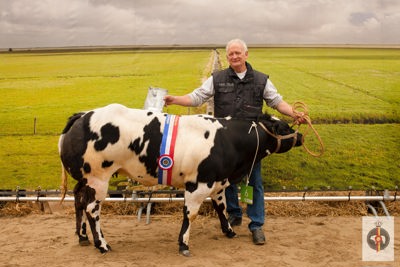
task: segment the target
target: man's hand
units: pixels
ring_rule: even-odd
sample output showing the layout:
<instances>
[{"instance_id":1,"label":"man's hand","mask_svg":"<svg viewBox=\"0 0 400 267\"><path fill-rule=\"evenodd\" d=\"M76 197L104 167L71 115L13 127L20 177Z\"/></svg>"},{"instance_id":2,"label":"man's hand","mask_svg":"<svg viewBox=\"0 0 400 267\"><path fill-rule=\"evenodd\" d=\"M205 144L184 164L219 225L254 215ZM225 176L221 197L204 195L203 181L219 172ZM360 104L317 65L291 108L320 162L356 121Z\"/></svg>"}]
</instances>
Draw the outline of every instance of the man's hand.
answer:
<instances>
[{"instance_id":1,"label":"man's hand","mask_svg":"<svg viewBox=\"0 0 400 267\"><path fill-rule=\"evenodd\" d=\"M297 125L308 123L307 122L306 116L304 112L296 112L294 115L294 124Z\"/></svg>"},{"instance_id":2,"label":"man's hand","mask_svg":"<svg viewBox=\"0 0 400 267\"><path fill-rule=\"evenodd\" d=\"M167 106L173 104L174 104L175 96L169 95L168 95L164 96L164 98L165 104L163 105Z\"/></svg>"},{"instance_id":3,"label":"man's hand","mask_svg":"<svg viewBox=\"0 0 400 267\"><path fill-rule=\"evenodd\" d=\"M172 104L176 105L187 106L192 106L192 101L189 95L177 96L167 95L164 97L165 105L165 106L172 105Z\"/></svg>"}]
</instances>

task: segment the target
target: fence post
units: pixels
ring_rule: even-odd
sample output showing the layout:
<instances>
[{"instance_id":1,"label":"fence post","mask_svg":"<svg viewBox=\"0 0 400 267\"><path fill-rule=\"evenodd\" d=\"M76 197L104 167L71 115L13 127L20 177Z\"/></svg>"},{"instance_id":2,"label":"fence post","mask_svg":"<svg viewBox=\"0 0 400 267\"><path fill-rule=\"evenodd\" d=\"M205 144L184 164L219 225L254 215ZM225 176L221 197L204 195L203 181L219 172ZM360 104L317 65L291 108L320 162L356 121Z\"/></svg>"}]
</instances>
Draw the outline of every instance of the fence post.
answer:
<instances>
[{"instance_id":1,"label":"fence post","mask_svg":"<svg viewBox=\"0 0 400 267\"><path fill-rule=\"evenodd\" d=\"M34 117L33 133L35 136L36 132L36 127L37 119L38 118Z\"/></svg>"}]
</instances>

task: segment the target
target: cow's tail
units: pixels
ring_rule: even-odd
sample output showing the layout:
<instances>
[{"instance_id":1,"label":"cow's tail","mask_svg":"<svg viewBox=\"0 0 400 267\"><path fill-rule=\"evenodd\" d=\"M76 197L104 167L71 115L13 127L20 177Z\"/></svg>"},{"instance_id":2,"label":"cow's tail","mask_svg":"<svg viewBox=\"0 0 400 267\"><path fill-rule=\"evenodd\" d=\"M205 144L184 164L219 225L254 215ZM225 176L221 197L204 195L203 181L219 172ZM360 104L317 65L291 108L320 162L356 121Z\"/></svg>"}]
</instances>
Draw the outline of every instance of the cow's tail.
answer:
<instances>
[{"instance_id":1,"label":"cow's tail","mask_svg":"<svg viewBox=\"0 0 400 267\"><path fill-rule=\"evenodd\" d=\"M61 197L60 204L62 203L66 195L68 188L67 178L68 178L67 172L64 165L61 160ZM62 134L59 139L58 149L61 157L61 149L64 136L64 134Z\"/></svg>"},{"instance_id":2,"label":"cow's tail","mask_svg":"<svg viewBox=\"0 0 400 267\"><path fill-rule=\"evenodd\" d=\"M67 178L68 176L65 168L63 164L60 165L62 165L61 182L61 197L60 204L62 203L65 198L68 188Z\"/></svg>"},{"instance_id":3,"label":"cow's tail","mask_svg":"<svg viewBox=\"0 0 400 267\"><path fill-rule=\"evenodd\" d=\"M77 113L70 117L59 139L58 148L60 157L62 157L62 148L63 140L65 135L70 129L75 122L77 120L87 113L85 112L79 112L81 113ZM62 203L65 198L68 188L68 184L67 179L68 177L67 172L64 165L61 160L62 171L61 174L61 197L60 204Z\"/></svg>"}]
</instances>

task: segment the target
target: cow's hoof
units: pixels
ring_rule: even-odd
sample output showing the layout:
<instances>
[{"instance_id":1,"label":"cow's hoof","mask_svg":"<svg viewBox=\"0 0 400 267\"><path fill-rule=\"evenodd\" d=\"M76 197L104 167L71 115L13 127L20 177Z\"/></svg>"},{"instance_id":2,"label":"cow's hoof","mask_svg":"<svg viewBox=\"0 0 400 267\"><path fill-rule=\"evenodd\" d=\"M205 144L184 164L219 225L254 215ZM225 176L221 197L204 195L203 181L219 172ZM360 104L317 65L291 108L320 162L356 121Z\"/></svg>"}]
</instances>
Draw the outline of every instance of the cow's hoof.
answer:
<instances>
[{"instance_id":1,"label":"cow's hoof","mask_svg":"<svg viewBox=\"0 0 400 267\"><path fill-rule=\"evenodd\" d=\"M100 240L96 240L98 241L95 241L95 247L103 254L108 252L111 251L111 247L106 243L104 246Z\"/></svg>"},{"instance_id":2,"label":"cow's hoof","mask_svg":"<svg viewBox=\"0 0 400 267\"><path fill-rule=\"evenodd\" d=\"M79 241L79 245L82 246L89 246L90 245L90 241L88 240L82 240L84 241Z\"/></svg>"},{"instance_id":3,"label":"cow's hoof","mask_svg":"<svg viewBox=\"0 0 400 267\"><path fill-rule=\"evenodd\" d=\"M188 250L183 250L178 252L180 253L180 254L186 257L191 257L190 251Z\"/></svg>"},{"instance_id":4,"label":"cow's hoof","mask_svg":"<svg viewBox=\"0 0 400 267\"><path fill-rule=\"evenodd\" d=\"M236 233L233 231L228 231L226 234L226 235L228 238L232 238L236 236Z\"/></svg>"},{"instance_id":5,"label":"cow's hoof","mask_svg":"<svg viewBox=\"0 0 400 267\"><path fill-rule=\"evenodd\" d=\"M102 247L98 248L100 251L102 255L103 253L103 255L111 251L111 247L108 245L107 244L107 249L106 249Z\"/></svg>"},{"instance_id":6,"label":"cow's hoof","mask_svg":"<svg viewBox=\"0 0 400 267\"><path fill-rule=\"evenodd\" d=\"M82 246L89 246L90 244L90 242L88 238L86 237L87 238L80 237L79 240L79 245Z\"/></svg>"}]
</instances>

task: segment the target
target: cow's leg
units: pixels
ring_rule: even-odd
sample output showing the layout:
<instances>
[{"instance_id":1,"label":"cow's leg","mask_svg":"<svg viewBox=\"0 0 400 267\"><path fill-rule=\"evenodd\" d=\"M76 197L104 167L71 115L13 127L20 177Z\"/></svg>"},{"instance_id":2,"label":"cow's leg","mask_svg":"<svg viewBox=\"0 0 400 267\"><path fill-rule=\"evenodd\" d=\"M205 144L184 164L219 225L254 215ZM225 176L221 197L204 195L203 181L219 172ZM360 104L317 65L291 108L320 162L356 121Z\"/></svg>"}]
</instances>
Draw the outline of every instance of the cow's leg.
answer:
<instances>
[{"instance_id":1,"label":"cow's leg","mask_svg":"<svg viewBox=\"0 0 400 267\"><path fill-rule=\"evenodd\" d=\"M86 246L90 244L89 239L87 233L86 219L86 215L84 211L86 207L85 203L83 202L84 198L83 197L84 191L81 182L78 182L74 190L74 198L76 222L76 233L79 239L79 244L82 246Z\"/></svg>"},{"instance_id":2,"label":"cow's leg","mask_svg":"<svg viewBox=\"0 0 400 267\"><path fill-rule=\"evenodd\" d=\"M211 195L212 201L213 206L217 213L220 221L222 231L227 237L231 238L235 236L236 234L233 230L228 221L227 217L226 206L225 189L229 184L230 183L226 180L222 182L216 182L214 193Z\"/></svg>"},{"instance_id":3,"label":"cow's leg","mask_svg":"<svg viewBox=\"0 0 400 267\"><path fill-rule=\"evenodd\" d=\"M84 213L84 209L83 209L75 204L76 224L76 233L78 236L79 240L79 244L82 246L86 246L90 244L90 242L87 233L86 218L86 214ZM81 206L80 204L77 205Z\"/></svg>"},{"instance_id":4,"label":"cow's leg","mask_svg":"<svg viewBox=\"0 0 400 267\"><path fill-rule=\"evenodd\" d=\"M108 187L108 181L104 181L104 182L97 178L86 179L86 178L78 182L74 190L75 200L76 224L76 233L79 238L79 243L82 245L88 245L89 241L86 230L87 230L86 221L88 221L90 226L93 237L95 247L99 249L101 253L107 252L111 249L104 238L100 225L100 221L101 201L105 199Z\"/></svg>"},{"instance_id":5,"label":"cow's leg","mask_svg":"<svg viewBox=\"0 0 400 267\"><path fill-rule=\"evenodd\" d=\"M181 230L179 236L179 253L185 256L190 256L189 248L188 243L189 245L190 228L192 223L198 214L199 209L204 200L211 194L211 189L204 183L193 183L189 182L185 184L185 201L183 211L183 220Z\"/></svg>"},{"instance_id":6,"label":"cow's leg","mask_svg":"<svg viewBox=\"0 0 400 267\"><path fill-rule=\"evenodd\" d=\"M86 210L86 214L93 236L95 247L99 249L101 253L105 253L112 249L111 248L106 241L102 232L100 222L101 201L100 200L96 200L93 202L89 203Z\"/></svg>"},{"instance_id":7,"label":"cow's leg","mask_svg":"<svg viewBox=\"0 0 400 267\"><path fill-rule=\"evenodd\" d=\"M101 253L105 253L111 250L111 248L106 241L102 232L100 223L101 203L105 198L107 193L108 185L108 181L103 181L97 178L93 178L88 180L88 184L86 187L86 196L87 204L85 212L88 221L90 226L93 237L95 247L99 249Z\"/></svg>"}]
</instances>

